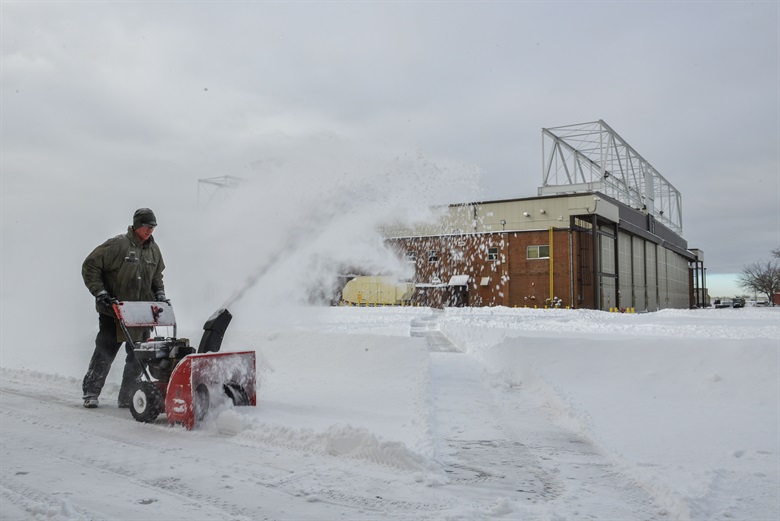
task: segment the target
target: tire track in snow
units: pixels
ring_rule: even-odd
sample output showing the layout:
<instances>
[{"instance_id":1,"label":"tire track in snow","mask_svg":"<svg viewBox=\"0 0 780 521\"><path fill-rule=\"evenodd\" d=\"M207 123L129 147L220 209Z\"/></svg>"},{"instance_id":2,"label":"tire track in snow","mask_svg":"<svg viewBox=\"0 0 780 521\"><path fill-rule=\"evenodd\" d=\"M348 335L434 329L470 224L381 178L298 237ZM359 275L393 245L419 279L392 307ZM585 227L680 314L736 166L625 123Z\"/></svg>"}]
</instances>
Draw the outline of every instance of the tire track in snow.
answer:
<instances>
[{"instance_id":1,"label":"tire track in snow","mask_svg":"<svg viewBox=\"0 0 780 521\"><path fill-rule=\"evenodd\" d=\"M424 320L415 319L412 324L411 335L426 337L431 351L431 399L433 407L433 429L437 438L437 459L445 468L449 481L448 487L455 487L467 497L470 490L487 489L511 501L514 508L539 514L537 504L549 510L550 506L566 518L623 519L649 520L666 518L666 514L642 488L620 473L610 459L584 437L554 424L546 411L541 410L518 390L505 385L497 376L490 375L475 358L458 350L436 326L436 315ZM475 493L473 497L484 497L484 493Z\"/></svg>"},{"instance_id":2,"label":"tire track in snow","mask_svg":"<svg viewBox=\"0 0 780 521\"><path fill-rule=\"evenodd\" d=\"M503 427L494 401L488 389L484 387L481 367L471 356L455 352L433 352L431 356L431 388L435 429L439 438L438 447L438 458L445 469L450 484L466 488L487 488L515 501L552 501L559 495L561 488L552 470L518 438L507 432Z\"/></svg>"},{"instance_id":3,"label":"tire track in snow","mask_svg":"<svg viewBox=\"0 0 780 521\"><path fill-rule=\"evenodd\" d=\"M387 493L387 480L398 480L398 472L369 468L329 456L326 470L321 459L305 458L302 464L300 451L254 442L241 436L226 436L210 431L185 431L179 427L170 428L163 415L153 424L139 424L124 410L105 405L95 410L83 410L78 399L80 390L78 382L49 375L31 376L25 372L1 370L0 413L4 432L0 445L3 456L1 496L9 519L18 518L18 510L34 515L42 513L54 520L69 519L95 520L153 518L156 511L177 512L171 519L212 519L241 521L285 518L284 511L312 512L303 519L339 518L368 520L440 518L448 503L443 500L416 500ZM104 491L78 491L62 477L75 474L107 484ZM180 469L194 466L204 469L196 476L188 476ZM401 472L413 488L412 473Z\"/></svg>"},{"instance_id":4,"label":"tire track in snow","mask_svg":"<svg viewBox=\"0 0 780 521\"><path fill-rule=\"evenodd\" d=\"M203 500L198 494L174 491L160 486L163 481L155 475L169 473L174 459L184 457L182 448L163 449L157 444L144 441L143 429L153 429L153 425L137 425L142 431L135 430L135 422L103 415L96 411L82 411L84 421L71 426L62 414L63 406L3 390L0 411L4 426L4 432L0 446L3 456L2 474L4 486L8 485L28 500L19 504L32 513L41 509L40 505L48 505L47 511L53 511L60 498L75 505L67 518L110 519L151 517L160 505L194 519L255 519L254 512L244 512L231 506ZM78 489L79 476L85 476L106 485L95 491ZM13 429L19 423L34 424L36 429ZM51 431L60 432L52 442ZM70 483L66 476L74 476L74 483Z\"/></svg>"},{"instance_id":5,"label":"tire track in snow","mask_svg":"<svg viewBox=\"0 0 780 521\"><path fill-rule=\"evenodd\" d=\"M257 447L248 452L237 446L216 458L205 457L198 449L227 443L212 434L169 427L163 415L155 424L141 424L132 419L128 411L103 406L95 410L84 410L80 404L57 395L46 401L44 387L36 383L37 389L27 394L29 384L20 372L17 380L4 379L0 395L0 413L4 432L0 446L3 455L2 476L4 485L14 486L18 492L6 494L28 513L43 509L52 513L59 501L57 495L72 498L78 518L85 516L89 519L147 518L159 508L179 513L181 519L271 520L258 498L258 484L271 494L262 494L276 502L279 495L299 501L297 494L266 484L291 471L258 463L258 455L266 455ZM73 475L89 476L109 485L103 493L111 500L95 500L110 512L124 512L113 515L84 507L92 493L66 486L62 476ZM204 476L178 478L180 463L189 467L193 459L203 461ZM64 489L53 494L49 488L63 482ZM51 435L52 430L61 433L53 442ZM28 428L14 429L15 424L28 424ZM170 441L160 443L160 436ZM15 480L14 471L22 476ZM49 388L61 387L56 383Z\"/></svg>"}]
</instances>

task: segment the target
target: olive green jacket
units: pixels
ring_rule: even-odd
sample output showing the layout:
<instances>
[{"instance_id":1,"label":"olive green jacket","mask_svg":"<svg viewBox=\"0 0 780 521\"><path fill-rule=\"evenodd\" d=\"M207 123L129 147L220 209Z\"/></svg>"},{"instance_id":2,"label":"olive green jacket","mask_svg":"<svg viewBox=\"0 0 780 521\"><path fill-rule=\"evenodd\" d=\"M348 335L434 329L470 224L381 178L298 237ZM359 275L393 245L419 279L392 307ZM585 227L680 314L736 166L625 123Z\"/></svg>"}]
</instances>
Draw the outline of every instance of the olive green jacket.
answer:
<instances>
[{"instance_id":1,"label":"olive green jacket","mask_svg":"<svg viewBox=\"0 0 780 521\"><path fill-rule=\"evenodd\" d=\"M163 272L165 265L160 250L152 236L142 245L130 225L126 234L113 237L94 249L82 264L82 276L86 286L93 296L97 296L101 291L107 291L110 297L123 301L154 301L156 293L164 293ZM108 313L107 309L102 309L98 306L98 312Z\"/></svg>"}]
</instances>

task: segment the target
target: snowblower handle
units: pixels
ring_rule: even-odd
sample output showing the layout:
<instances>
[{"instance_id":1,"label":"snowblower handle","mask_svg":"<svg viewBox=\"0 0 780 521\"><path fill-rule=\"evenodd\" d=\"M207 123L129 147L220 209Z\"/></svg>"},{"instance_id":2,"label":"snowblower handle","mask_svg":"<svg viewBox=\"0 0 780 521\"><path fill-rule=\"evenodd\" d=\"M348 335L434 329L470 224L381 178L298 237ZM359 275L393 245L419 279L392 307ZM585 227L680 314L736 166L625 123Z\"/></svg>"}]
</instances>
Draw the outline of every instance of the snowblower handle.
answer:
<instances>
[{"instance_id":1,"label":"snowblower handle","mask_svg":"<svg viewBox=\"0 0 780 521\"><path fill-rule=\"evenodd\" d=\"M132 327L141 328L153 328L159 326L173 327L173 338L176 338L176 321L172 306L168 302L152 301L140 301L136 302L126 301L120 302L114 300L113 307L117 319L127 339L132 339L127 329Z\"/></svg>"},{"instance_id":2,"label":"snowblower handle","mask_svg":"<svg viewBox=\"0 0 780 521\"><path fill-rule=\"evenodd\" d=\"M113 306L118 322L123 333L124 333L126 342L129 342L133 347L134 350L136 346L135 342L130 334L126 324L121 318L119 307L122 303L117 300L113 299Z\"/></svg>"},{"instance_id":3,"label":"snowblower handle","mask_svg":"<svg viewBox=\"0 0 780 521\"><path fill-rule=\"evenodd\" d=\"M168 326L172 327L176 325L176 321L173 309L169 303L160 301L124 301L114 303L113 307L118 320L122 321L127 327L142 327L146 328L160 326Z\"/></svg>"}]
</instances>

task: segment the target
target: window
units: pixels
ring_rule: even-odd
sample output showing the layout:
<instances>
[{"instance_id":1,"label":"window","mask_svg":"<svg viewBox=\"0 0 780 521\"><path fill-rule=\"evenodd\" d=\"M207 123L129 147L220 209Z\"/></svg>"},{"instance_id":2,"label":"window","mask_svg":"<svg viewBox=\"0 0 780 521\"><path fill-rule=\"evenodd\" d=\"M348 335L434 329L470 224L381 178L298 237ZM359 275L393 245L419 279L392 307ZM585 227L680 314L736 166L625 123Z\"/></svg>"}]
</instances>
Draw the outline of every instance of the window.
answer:
<instances>
[{"instance_id":1,"label":"window","mask_svg":"<svg viewBox=\"0 0 780 521\"><path fill-rule=\"evenodd\" d=\"M415 263L417 259L417 255L416 251L410 250L406 252L406 259L408 262Z\"/></svg>"},{"instance_id":2,"label":"window","mask_svg":"<svg viewBox=\"0 0 780 521\"><path fill-rule=\"evenodd\" d=\"M438 261L438 251L436 250L429 250L428 253L428 259L429 263L433 263Z\"/></svg>"},{"instance_id":3,"label":"window","mask_svg":"<svg viewBox=\"0 0 780 521\"><path fill-rule=\"evenodd\" d=\"M496 247L490 247L492 248L488 248L488 250L487 259L490 261L494 261L498 260L498 248Z\"/></svg>"},{"instance_id":4,"label":"window","mask_svg":"<svg viewBox=\"0 0 780 521\"><path fill-rule=\"evenodd\" d=\"M490 282L490 277L482 277L481 279L480 286L489 286Z\"/></svg>"},{"instance_id":5,"label":"window","mask_svg":"<svg viewBox=\"0 0 780 521\"><path fill-rule=\"evenodd\" d=\"M527 259L540 259L549 258L549 245L537 245L533 246L527 246Z\"/></svg>"}]
</instances>

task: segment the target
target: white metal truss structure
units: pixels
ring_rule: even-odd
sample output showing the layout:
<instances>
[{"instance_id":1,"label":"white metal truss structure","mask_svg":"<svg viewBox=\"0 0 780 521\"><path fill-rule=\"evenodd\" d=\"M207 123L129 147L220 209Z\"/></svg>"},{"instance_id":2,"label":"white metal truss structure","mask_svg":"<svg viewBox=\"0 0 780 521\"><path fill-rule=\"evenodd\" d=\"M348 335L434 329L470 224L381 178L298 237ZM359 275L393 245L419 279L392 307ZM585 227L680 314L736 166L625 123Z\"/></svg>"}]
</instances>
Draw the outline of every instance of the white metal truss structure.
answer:
<instances>
[{"instance_id":1,"label":"white metal truss structure","mask_svg":"<svg viewBox=\"0 0 780 521\"><path fill-rule=\"evenodd\" d=\"M596 191L611 197L625 204L650 215L676 233L682 236L682 210L680 193L620 136L602 120L593 122L542 129L543 182L539 190L539 195Z\"/></svg>"},{"instance_id":2,"label":"white metal truss structure","mask_svg":"<svg viewBox=\"0 0 780 521\"><path fill-rule=\"evenodd\" d=\"M218 195L224 195L224 190L237 187L242 183L243 179L236 177L227 175L218 177L198 179L198 197L197 202L198 210L206 206Z\"/></svg>"}]
</instances>

